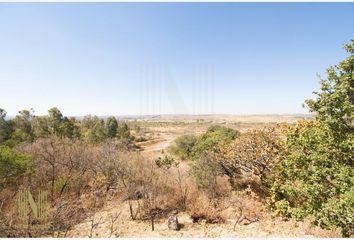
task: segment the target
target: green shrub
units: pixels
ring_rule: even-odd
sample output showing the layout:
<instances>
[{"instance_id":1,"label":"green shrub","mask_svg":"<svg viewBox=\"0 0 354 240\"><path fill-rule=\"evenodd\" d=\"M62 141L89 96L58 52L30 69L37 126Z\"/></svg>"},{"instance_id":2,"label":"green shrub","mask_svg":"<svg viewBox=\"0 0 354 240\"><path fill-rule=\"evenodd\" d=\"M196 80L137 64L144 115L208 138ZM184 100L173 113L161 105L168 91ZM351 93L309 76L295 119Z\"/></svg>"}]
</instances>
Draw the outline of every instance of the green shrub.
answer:
<instances>
[{"instance_id":1,"label":"green shrub","mask_svg":"<svg viewBox=\"0 0 354 240\"><path fill-rule=\"evenodd\" d=\"M163 157L159 157L156 159L155 160L155 165L156 163L157 167L162 168L167 170L171 168L172 167L178 167L179 163L180 162L175 161L175 159L173 157L166 155Z\"/></svg>"},{"instance_id":2,"label":"green shrub","mask_svg":"<svg viewBox=\"0 0 354 240\"><path fill-rule=\"evenodd\" d=\"M169 151L173 154L179 157L183 160L190 158L192 153L193 148L197 140L197 137L193 135L184 135L175 139L174 143L169 147Z\"/></svg>"},{"instance_id":3,"label":"green shrub","mask_svg":"<svg viewBox=\"0 0 354 240\"><path fill-rule=\"evenodd\" d=\"M193 158L196 159L202 154L202 152L209 150L215 150L215 148L217 148L222 144L226 144L237 138L240 134L239 132L233 129L218 125L213 125L209 127L205 133L199 136L193 148L192 153Z\"/></svg>"}]
</instances>

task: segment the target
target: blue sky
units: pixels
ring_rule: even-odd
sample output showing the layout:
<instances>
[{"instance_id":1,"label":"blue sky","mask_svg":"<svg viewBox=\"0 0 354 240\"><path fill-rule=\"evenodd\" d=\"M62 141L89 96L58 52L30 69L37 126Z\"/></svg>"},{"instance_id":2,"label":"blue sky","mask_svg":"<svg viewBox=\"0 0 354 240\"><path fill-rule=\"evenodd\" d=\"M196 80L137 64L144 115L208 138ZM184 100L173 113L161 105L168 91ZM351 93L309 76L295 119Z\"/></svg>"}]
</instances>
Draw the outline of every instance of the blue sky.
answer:
<instances>
[{"instance_id":1,"label":"blue sky","mask_svg":"<svg viewBox=\"0 0 354 240\"><path fill-rule=\"evenodd\" d=\"M0 107L6 109L9 115L15 115L19 110L33 108L38 115L45 114L50 107L56 106L66 115L83 115L88 114L107 115L158 114L200 114L204 113L227 114L307 113L302 106L304 99L311 97L311 93L319 88L317 74L323 75L327 67L336 64L346 56L341 46L354 37L354 3L156 3L0 3Z\"/></svg>"}]
</instances>

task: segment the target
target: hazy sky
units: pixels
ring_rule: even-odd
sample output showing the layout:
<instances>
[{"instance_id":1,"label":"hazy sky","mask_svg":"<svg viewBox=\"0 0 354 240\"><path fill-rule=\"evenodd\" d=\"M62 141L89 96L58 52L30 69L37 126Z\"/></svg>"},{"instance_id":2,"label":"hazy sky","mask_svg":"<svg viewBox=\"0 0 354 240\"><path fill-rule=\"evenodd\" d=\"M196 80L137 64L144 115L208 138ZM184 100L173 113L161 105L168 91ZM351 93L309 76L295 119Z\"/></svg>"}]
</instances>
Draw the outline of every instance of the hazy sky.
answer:
<instances>
[{"instance_id":1,"label":"hazy sky","mask_svg":"<svg viewBox=\"0 0 354 240\"><path fill-rule=\"evenodd\" d=\"M303 3L140 3L32 3L0 4L0 108L6 109L9 115L15 115L19 110L33 108L36 114L45 114L50 107L56 106L66 115L81 115L88 114L105 115L203 113L248 114L281 113L304 113L308 111L301 107L304 99L311 97L311 93L319 88L317 74L323 75L327 67L336 64L346 56L341 46L354 37L354 3L327 3L323 4Z\"/></svg>"}]
</instances>

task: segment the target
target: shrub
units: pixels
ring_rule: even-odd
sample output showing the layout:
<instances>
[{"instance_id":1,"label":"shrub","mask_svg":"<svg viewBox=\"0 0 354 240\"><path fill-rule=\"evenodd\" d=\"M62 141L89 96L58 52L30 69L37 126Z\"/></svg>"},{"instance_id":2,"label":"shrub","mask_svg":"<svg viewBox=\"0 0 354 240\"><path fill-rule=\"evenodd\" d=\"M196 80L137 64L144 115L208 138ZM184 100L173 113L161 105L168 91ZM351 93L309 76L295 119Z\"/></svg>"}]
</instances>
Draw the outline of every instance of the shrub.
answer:
<instances>
[{"instance_id":1,"label":"shrub","mask_svg":"<svg viewBox=\"0 0 354 240\"><path fill-rule=\"evenodd\" d=\"M195 160L192 164L189 172L199 189L204 190L208 195L215 208L218 195L219 197L219 193L218 176L222 176L223 172L221 168L216 159L217 158L216 154L212 151L204 151L199 158Z\"/></svg>"},{"instance_id":2,"label":"shrub","mask_svg":"<svg viewBox=\"0 0 354 240\"><path fill-rule=\"evenodd\" d=\"M192 155L194 159L198 158L203 151L215 150L222 144L226 144L237 138L240 134L239 132L233 129L218 125L213 125L209 127L205 133L199 136L194 146L192 151Z\"/></svg>"},{"instance_id":3,"label":"shrub","mask_svg":"<svg viewBox=\"0 0 354 240\"><path fill-rule=\"evenodd\" d=\"M266 173L270 171L275 163L277 162L282 152L282 142L275 128L263 128L265 129L250 130L242 134L230 144L223 145L220 150L220 155L216 160L223 170L224 174L228 176L231 184L234 188L238 188L238 180L246 173L251 173L254 175L259 176L263 179Z\"/></svg>"},{"instance_id":4,"label":"shrub","mask_svg":"<svg viewBox=\"0 0 354 240\"><path fill-rule=\"evenodd\" d=\"M187 159L191 157L193 148L197 140L197 137L193 135L184 135L175 139L173 145L172 145L169 147L169 151L173 154L179 157L183 160Z\"/></svg>"}]
</instances>

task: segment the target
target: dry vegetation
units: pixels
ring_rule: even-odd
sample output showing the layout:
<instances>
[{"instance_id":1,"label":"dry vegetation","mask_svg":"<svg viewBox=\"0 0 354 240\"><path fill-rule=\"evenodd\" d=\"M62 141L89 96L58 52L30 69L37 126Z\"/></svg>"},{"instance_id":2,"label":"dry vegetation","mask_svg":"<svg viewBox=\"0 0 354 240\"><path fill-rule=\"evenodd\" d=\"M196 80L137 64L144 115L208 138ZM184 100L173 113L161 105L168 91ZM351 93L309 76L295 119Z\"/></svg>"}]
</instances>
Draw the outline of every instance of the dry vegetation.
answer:
<instances>
[{"instance_id":1,"label":"dry vegetation","mask_svg":"<svg viewBox=\"0 0 354 240\"><path fill-rule=\"evenodd\" d=\"M57 108L50 109L47 116L35 116L30 111L24 110L13 119L7 120L5 111L0 109L0 237L17 236L74 236L97 237L126 236L296 236L349 237L354 235L354 194L353 190L354 102L353 78L354 60L354 40L345 47L350 56L334 68L328 69L328 78L321 81L321 89L316 100L307 100L306 104L312 112L316 112L315 118L299 120L299 116L196 116L180 116L124 121L111 117L104 119L89 115L80 120L64 117ZM20 215L17 201L20 189L29 189L34 195L41 190L48 190L48 218L39 218L30 211ZM35 204L29 200L32 209Z\"/></svg>"},{"instance_id":2,"label":"dry vegetation","mask_svg":"<svg viewBox=\"0 0 354 240\"><path fill-rule=\"evenodd\" d=\"M133 136L143 140L135 142L138 147L131 149L121 140L109 139L97 144L92 144L78 139L74 140L52 136L38 139L31 143L18 145L17 151L31 155L36 168L21 181L22 188L30 184L31 189L48 189L51 206L49 215L50 229L42 230L19 231L15 228L3 232L3 236L72 236L95 237L126 236L300 236L310 235L319 236L338 236L338 231L330 231L311 226L310 221L300 223L293 221L285 221L278 217L274 217L266 207L265 196L260 183L259 172L255 174L251 171L237 178L237 189L231 177L220 174L214 154L206 154L201 163L201 174L208 174L200 179L194 179L198 174L191 175L197 164L190 158L181 160L169 153L174 140L186 134L199 135L218 122L207 118L203 120L179 122L138 121L128 122ZM220 124L247 134L232 144L237 146L238 142L258 141L251 137L254 132L266 126L276 126L272 123L253 122L251 117L246 123L232 124L225 122ZM1 223L9 229L21 221L17 217L16 202L3 200L4 221ZM167 218L172 215L178 216L180 231L169 230L167 226ZM2 192L2 199L11 199L16 198L17 191ZM277 116L280 123L291 120ZM40 221L32 224L41 225Z\"/></svg>"}]
</instances>

